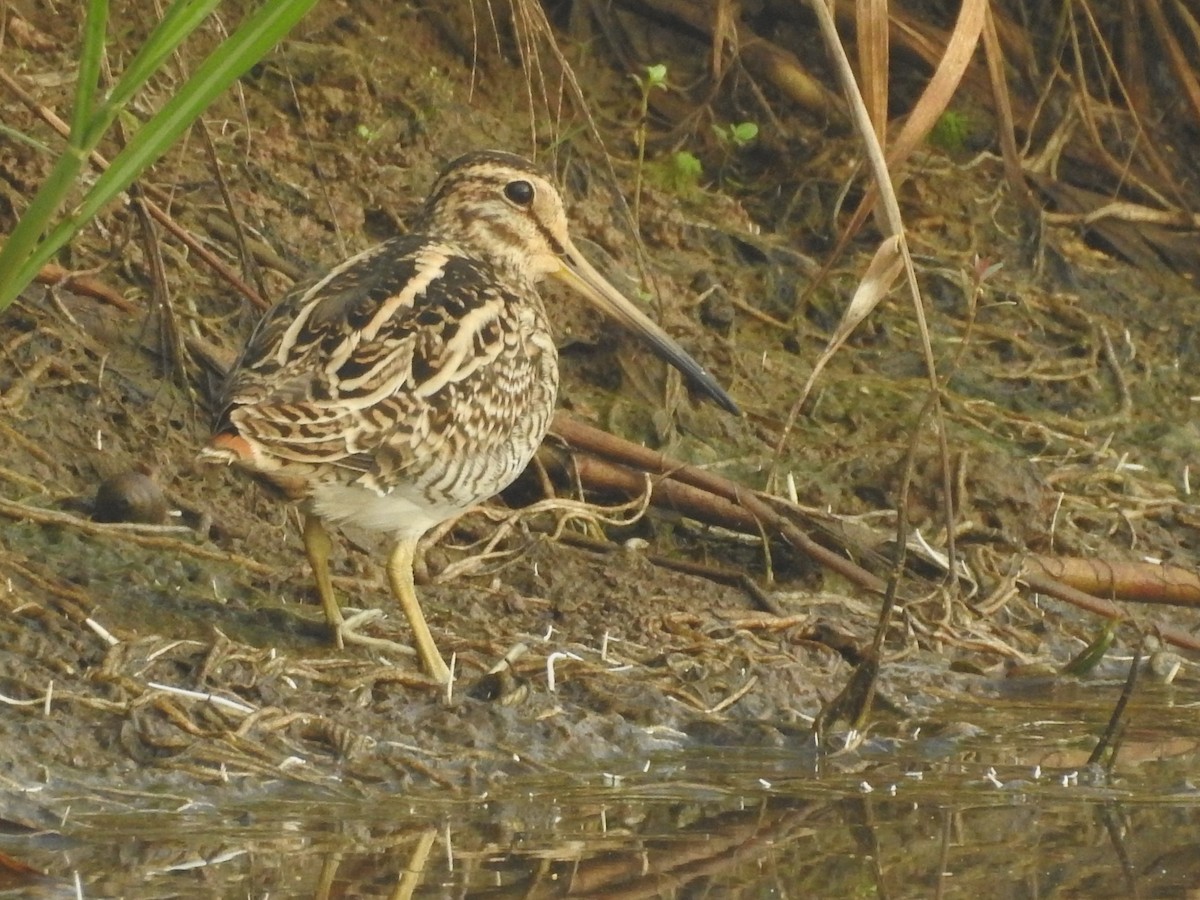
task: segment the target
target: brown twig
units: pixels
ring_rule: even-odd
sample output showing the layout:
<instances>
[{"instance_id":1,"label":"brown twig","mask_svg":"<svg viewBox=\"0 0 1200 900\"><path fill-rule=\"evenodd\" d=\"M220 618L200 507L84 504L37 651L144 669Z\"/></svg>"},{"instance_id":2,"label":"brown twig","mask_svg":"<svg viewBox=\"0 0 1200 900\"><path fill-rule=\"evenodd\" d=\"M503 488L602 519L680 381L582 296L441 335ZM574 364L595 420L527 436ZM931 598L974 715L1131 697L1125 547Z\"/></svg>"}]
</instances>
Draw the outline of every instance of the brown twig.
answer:
<instances>
[{"instance_id":1,"label":"brown twig","mask_svg":"<svg viewBox=\"0 0 1200 900\"><path fill-rule=\"evenodd\" d=\"M38 283L53 287L61 287L81 296L90 297L127 313L138 312L138 307L129 301L117 290L90 274L74 273L55 263L45 264L34 278Z\"/></svg>"},{"instance_id":2,"label":"brown twig","mask_svg":"<svg viewBox=\"0 0 1200 900\"><path fill-rule=\"evenodd\" d=\"M560 413L555 418L551 431L571 448L596 458L576 456L573 462L584 486L599 490L644 490L644 482L637 472L648 472L659 477L653 482L652 503L692 515L716 514L717 519L702 519L757 534L761 525L784 538L792 547L864 589L880 595L887 589L884 580L813 540L768 504L767 499L714 473L678 462L660 453L626 441ZM1031 590L1049 595L1104 618L1127 620L1130 615L1116 604L1072 585L1077 584L1131 601L1200 606L1200 577L1179 567L1138 564L1117 564L1067 558L1029 557L1019 581ZM1164 640L1180 648L1200 651L1200 639L1180 629L1159 625ZM701 497L705 492L716 495L716 500ZM582 475L597 476L595 484ZM680 490L687 485L699 492Z\"/></svg>"},{"instance_id":3,"label":"brown twig","mask_svg":"<svg viewBox=\"0 0 1200 900\"><path fill-rule=\"evenodd\" d=\"M574 449L584 450L603 459L656 475L665 475L677 482L699 488L744 509L755 520L779 535L795 549L862 588L877 593L883 593L886 586L884 581L843 556L819 544L778 513L754 492L730 480L709 471L681 463L655 451L630 443L558 412L552 426L552 432ZM661 482L656 482L655 491L660 490Z\"/></svg>"},{"instance_id":4,"label":"brown twig","mask_svg":"<svg viewBox=\"0 0 1200 900\"><path fill-rule=\"evenodd\" d=\"M1109 562L1104 560L1082 558L1033 556L1025 559L1025 571L1029 574L1051 578L1065 585L1095 595L1117 597L1124 601L1177 606L1200 609L1200 574L1191 569L1165 564L1126 562Z\"/></svg>"},{"instance_id":5,"label":"brown twig","mask_svg":"<svg viewBox=\"0 0 1200 900\"><path fill-rule=\"evenodd\" d=\"M198 558L231 563L247 571L260 575L272 575L275 569L254 559L226 552L216 548L170 537L177 534L195 535L195 531L185 526L168 526L125 523L99 523L64 512L36 507L0 498L0 517L43 524L70 527L87 534L112 536L152 549L161 549L187 554Z\"/></svg>"}]
</instances>

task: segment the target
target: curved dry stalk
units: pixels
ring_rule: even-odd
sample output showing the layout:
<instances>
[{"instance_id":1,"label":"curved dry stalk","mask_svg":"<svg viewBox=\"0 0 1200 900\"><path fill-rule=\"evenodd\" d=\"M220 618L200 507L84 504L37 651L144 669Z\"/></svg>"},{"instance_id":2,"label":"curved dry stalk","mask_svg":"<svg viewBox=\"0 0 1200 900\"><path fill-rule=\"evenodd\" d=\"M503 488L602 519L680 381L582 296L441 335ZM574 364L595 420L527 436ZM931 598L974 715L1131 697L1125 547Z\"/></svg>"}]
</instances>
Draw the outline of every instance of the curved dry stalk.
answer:
<instances>
[{"instance_id":1,"label":"curved dry stalk","mask_svg":"<svg viewBox=\"0 0 1200 900\"><path fill-rule=\"evenodd\" d=\"M421 542L424 547L438 542L465 519L478 514L499 525L489 530L487 538L463 548L471 552L470 556L446 567L434 577L434 583L445 583L481 570L487 563L500 560L510 561L524 554L523 548L497 549L509 540L513 532L535 518L550 514L555 524L547 534L549 541L558 541L569 527L579 527L592 532L600 530L601 526L628 527L640 520L649 508L652 490L649 475L643 475L644 490L630 501L606 508L589 502L560 498L551 498L511 511L482 506L439 526Z\"/></svg>"}]
</instances>

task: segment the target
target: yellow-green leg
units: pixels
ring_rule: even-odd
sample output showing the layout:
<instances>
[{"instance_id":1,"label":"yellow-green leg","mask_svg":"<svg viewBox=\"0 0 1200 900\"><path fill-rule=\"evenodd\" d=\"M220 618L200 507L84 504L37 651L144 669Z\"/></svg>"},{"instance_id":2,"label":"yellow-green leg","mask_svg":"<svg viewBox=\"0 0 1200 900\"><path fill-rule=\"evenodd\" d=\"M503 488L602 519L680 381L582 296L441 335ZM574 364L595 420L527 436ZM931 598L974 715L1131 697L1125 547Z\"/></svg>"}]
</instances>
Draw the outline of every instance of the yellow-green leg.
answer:
<instances>
[{"instance_id":1,"label":"yellow-green leg","mask_svg":"<svg viewBox=\"0 0 1200 900\"><path fill-rule=\"evenodd\" d=\"M305 514L304 518L302 536L305 551L314 575L319 596L327 621L334 630L336 646L340 649L344 647L344 643L341 628L346 622L334 594L329 566L329 557L333 546L327 532L319 518Z\"/></svg>"},{"instance_id":2,"label":"yellow-green leg","mask_svg":"<svg viewBox=\"0 0 1200 900\"><path fill-rule=\"evenodd\" d=\"M391 589L407 618L411 628L417 653L426 672L439 682L445 684L450 680L450 672L435 644L416 596L413 578L413 562L417 540L399 540L389 558L387 569Z\"/></svg>"},{"instance_id":3,"label":"yellow-green leg","mask_svg":"<svg viewBox=\"0 0 1200 900\"><path fill-rule=\"evenodd\" d=\"M414 655L414 648L390 640L372 637L360 633L356 630L358 626L383 615L381 611L373 609L358 612L348 618L344 616L334 594L329 565L332 544L324 525L318 517L305 514L302 536L306 554L312 568L325 618L333 630L335 643L339 649L349 643L383 651Z\"/></svg>"}]
</instances>

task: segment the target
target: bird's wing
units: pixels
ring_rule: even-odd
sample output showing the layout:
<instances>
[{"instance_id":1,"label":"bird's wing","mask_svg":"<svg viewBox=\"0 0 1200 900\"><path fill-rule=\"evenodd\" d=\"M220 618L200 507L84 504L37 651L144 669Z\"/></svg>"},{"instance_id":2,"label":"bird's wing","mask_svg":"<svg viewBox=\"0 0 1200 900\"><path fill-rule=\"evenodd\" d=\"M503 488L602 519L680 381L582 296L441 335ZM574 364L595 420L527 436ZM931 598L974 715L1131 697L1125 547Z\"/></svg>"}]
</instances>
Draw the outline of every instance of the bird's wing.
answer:
<instances>
[{"instance_id":1,"label":"bird's wing","mask_svg":"<svg viewBox=\"0 0 1200 900\"><path fill-rule=\"evenodd\" d=\"M314 284L290 293L264 316L228 381L225 406L217 431L234 432L254 446L256 455L279 463L330 464L368 472L377 465L380 448L386 444L388 469L403 470L409 448L419 448L463 407L457 387L494 361L514 337L506 309L515 299L486 266L450 244L429 238L407 237L386 242L339 265Z\"/></svg>"}]
</instances>

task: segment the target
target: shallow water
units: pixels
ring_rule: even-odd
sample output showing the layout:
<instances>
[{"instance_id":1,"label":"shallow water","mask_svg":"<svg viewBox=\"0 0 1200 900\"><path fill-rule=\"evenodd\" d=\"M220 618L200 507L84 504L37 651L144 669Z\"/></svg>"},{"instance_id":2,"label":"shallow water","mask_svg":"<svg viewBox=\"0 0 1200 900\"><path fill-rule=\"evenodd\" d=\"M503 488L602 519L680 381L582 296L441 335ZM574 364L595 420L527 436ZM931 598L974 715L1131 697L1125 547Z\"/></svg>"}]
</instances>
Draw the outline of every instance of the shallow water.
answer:
<instances>
[{"instance_id":1,"label":"shallow water","mask_svg":"<svg viewBox=\"0 0 1200 900\"><path fill-rule=\"evenodd\" d=\"M1121 688L1116 684L1084 689L1024 686L1021 696L957 701L938 711L939 722L894 738L870 740L856 752L818 759L811 750L716 750L612 763L609 771L548 773L536 779L500 781L462 796L445 792L357 797L278 786L269 793L246 786L245 799L127 798L111 788L81 799L57 835L0 837L0 850L50 873L48 878L16 889L23 896L74 896L77 880L83 896L406 897L702 896L789 897L1164 897L1200 890L1200 793L1191 781L1200 769L1200 725L1193 691L1160 686L1138 691L1117 765L1110 775L1084 764Z\"/></svg>"}]
</instances>

